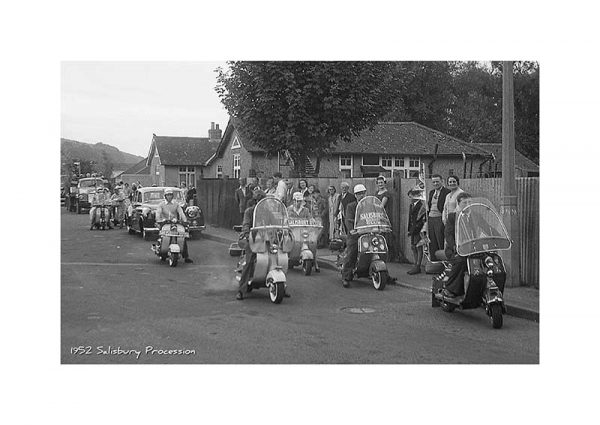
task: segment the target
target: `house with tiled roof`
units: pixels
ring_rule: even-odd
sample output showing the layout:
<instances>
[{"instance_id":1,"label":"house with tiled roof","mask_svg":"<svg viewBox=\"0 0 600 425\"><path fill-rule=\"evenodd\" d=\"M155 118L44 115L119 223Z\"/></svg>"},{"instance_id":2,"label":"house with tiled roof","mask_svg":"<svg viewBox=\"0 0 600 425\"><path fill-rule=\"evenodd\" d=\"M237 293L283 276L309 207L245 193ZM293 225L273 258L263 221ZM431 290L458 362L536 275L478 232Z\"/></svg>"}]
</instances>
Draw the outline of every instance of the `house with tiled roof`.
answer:
<instances>
[{"instance_id":1,"label":"house with tiled roof","mask_svg":"<svg viewBox=\"0 0 600 425\"><path fill-rule=\"evenodd\" d=\"M415 122L382 122L375 126L373 130L365 130L347 142L339 141L329 154L319 159L307 152L305 175L313 177L338 177L351 178L355 177L398 176L409 178L417 177L421 163L425 163L426 174L456 175L460 177L487 177L485 171L495 159L491 152L476 144L467 143L461 140ZM281 171L284 177L293 177L293 164L283 151L278 155L268 156L265 151L243 135L239 127L240 121L232 117L227 125L222 138L214 154L207 162L205 170L205 177L269 177L276 171ZM315 172L319 160L319 173Z\"/></svg>"},{"instance_id":2,"label":"house with tiled roof","mask_svg":"<svg viewBox=\"0 0 600 425\"><path fill-rule=\"evenodd\" d=\"M481 148L493 154L493 160L487 162L482 168L482 175L485 177L501 177L502 171L502 143L472 143L471 145ZM534 162L522 154L517 150L515 150L515 177L539 177L539 165Z\"/></svg>"},{"instance_id":3,"label":"house with tiled roof","mask_svg":"<svg viewBox=\"0 0 600 425\"><path fill-rule=\"evenodd\" d=\"M187 187L196 186L196 180L204 176L204 170L206 162L215 152L221 139L221 130L218 125L213 122L209 131L209 137L182 137L153 135L148 155L145 161L152 183L158 186L178 186L182 183L186 183Z\"/></svg>"}]
</instances>

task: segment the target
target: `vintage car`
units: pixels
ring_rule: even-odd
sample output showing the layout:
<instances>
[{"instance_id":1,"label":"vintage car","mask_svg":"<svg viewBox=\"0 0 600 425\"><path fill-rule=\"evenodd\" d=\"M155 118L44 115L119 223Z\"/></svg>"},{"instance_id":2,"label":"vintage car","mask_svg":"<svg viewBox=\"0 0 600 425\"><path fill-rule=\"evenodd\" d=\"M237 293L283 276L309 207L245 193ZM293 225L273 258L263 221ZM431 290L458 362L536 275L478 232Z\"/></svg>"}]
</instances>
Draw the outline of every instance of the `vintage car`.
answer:
<instances>
[{"instance_id":1,"label":"vintage car","mask_svg":"<svg viewBox=\"0 0 600 425\"><path fill-rule=\"evenodd\" d=\"M91 200L96 192L96 186L107 186L108 181L100 177L90 177L79 179L76 186L72 186L68 197L66 200L66 209L70 211L74 211L80 214L84 209L89 210L91 207Z\"/></svg>"},{"instance_id":2,"label":"vintage car","mask_svg":"<svg viewBox=\"0 0 600 425\"><path fill-rule=\"evenodd\" d=\"M156 225L156 211L158 206L164 199L164 192L167 187L145 187L138 189L126 214L127 231L131 234L140 233L145 240L151 240L157 237L159 229ZM189 231L191 235L204 229L204 220L202 212L199 207L189 206L186 205L182 190L178 188L172 188L174 192L174 202L180 204L190 222Z\"/></svg>"}]
</instances>

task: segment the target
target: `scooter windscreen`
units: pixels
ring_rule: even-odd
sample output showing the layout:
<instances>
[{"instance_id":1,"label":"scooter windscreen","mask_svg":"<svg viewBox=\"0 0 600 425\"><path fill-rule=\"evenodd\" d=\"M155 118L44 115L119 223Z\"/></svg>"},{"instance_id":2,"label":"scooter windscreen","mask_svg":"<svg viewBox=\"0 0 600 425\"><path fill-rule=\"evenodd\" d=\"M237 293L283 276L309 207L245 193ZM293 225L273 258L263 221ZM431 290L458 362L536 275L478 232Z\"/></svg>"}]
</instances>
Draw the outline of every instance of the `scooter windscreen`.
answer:
<instances>
[{"instance_id":1,"label":"scooter windscreen","mask_svg":"<svg viewBox=\"0 0 600 425\"><path fill-rule=\"evenodd\" d=\"M258 202L254 210L253 225L254 228L267 227L288 227L288 221L287 212L284 204L276 198L264 198Z\"/></svg>"},{"instance_id":2,"label":"scooter windscreen","mask_svg":"<svg viewBox=\"0 0 600 425\"><path fill-rule=\"evenodd\" d=\"M469 198L466 205L457 215L456 220L455 235L458 254L462 256L471 255L477 253L510 249L511 243L510 238L499 215L490 201L484 198Z\"/></svg>"},{"instance_id":3,"label":"scooter windscreen","mask_svg":"<svg viewBox=\"0 0 600 425\"><path fill-rule=\"evenodd\" d=\"M358 202L356 209L355 228L358 234L373 232L377 232L381 233L386 232L391 232L391 224L386 212L379 199L374 196L366 196Z\"/></svg>"}]
</instances>

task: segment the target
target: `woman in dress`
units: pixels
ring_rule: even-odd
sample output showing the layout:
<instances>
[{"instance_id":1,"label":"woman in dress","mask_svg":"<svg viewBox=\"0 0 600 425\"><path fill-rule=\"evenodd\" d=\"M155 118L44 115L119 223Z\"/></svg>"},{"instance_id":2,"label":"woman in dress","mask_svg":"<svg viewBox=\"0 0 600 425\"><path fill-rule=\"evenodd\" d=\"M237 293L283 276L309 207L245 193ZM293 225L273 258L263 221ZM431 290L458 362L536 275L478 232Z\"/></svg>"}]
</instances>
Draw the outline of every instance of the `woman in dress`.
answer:
<instances>
[{"instance_id":1,"label":"woman in dress","mask_svg":"<svg viewBox=\"0 0 600 425\"><path fill-rule=\"evenodd\" d=\"M328 189L328 203L329 239L330 240L334 239L335 235L336 228L335 224L337 219L338 210L339 208L340 196L337 192L335 186L330 185Z\"/></svg>"},{"instance_id":2,"label":"woman in dress","mask_svg":"<svg viewBox=\"0 0 600 425\"><path fill-rule=\"evenodd\" d=\"M378 176L376 180L377 187L377 191L376 196L381 202L391 223L392 221L392 194L388 190L386 186L386 180L384 176ZM385 233L384 236L388 245L389 261L395 260L398 254L397 251L393 232L389 233Z\"/></svg>"},{"instance_id":3,"label":"woman in dress","mask_svg":"<svg viewBox=\"0 0 600 425\"><path fill-rule=\"evenodd\" d=\"M460 179L456 176L452 175L447 178L447 187L450 191L446 198L442 214L442 220L445 226L449 214L455 212L457 207L457 203L456 199L459 194L464 192L459 186Z\"/></svg>"}]
</instances>

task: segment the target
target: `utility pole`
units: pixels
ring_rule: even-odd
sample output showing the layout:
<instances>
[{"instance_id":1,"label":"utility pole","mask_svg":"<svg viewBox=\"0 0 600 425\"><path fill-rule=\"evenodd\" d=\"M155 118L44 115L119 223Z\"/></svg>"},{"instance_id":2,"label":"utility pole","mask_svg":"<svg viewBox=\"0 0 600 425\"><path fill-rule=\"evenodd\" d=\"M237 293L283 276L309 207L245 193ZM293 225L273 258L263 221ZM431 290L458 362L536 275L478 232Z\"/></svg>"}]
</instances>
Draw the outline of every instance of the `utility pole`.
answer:
<instances>
[{"instance_id":1,"label":"utility pole","mask_svg":"<svg viewBox=\"0 0 600 425\"><path fill-rule=\"evenodd\" d=\"M520 254L521 250L519 218L517 214L517 201L515 171L515 149L514 126L514 98L513 61L502 61L502 84L503 90L502 107L502 189L501 216L513 243L508 258L504 258L507 271L507 286L520 286Z\"/></svg>"}]
</instances>

